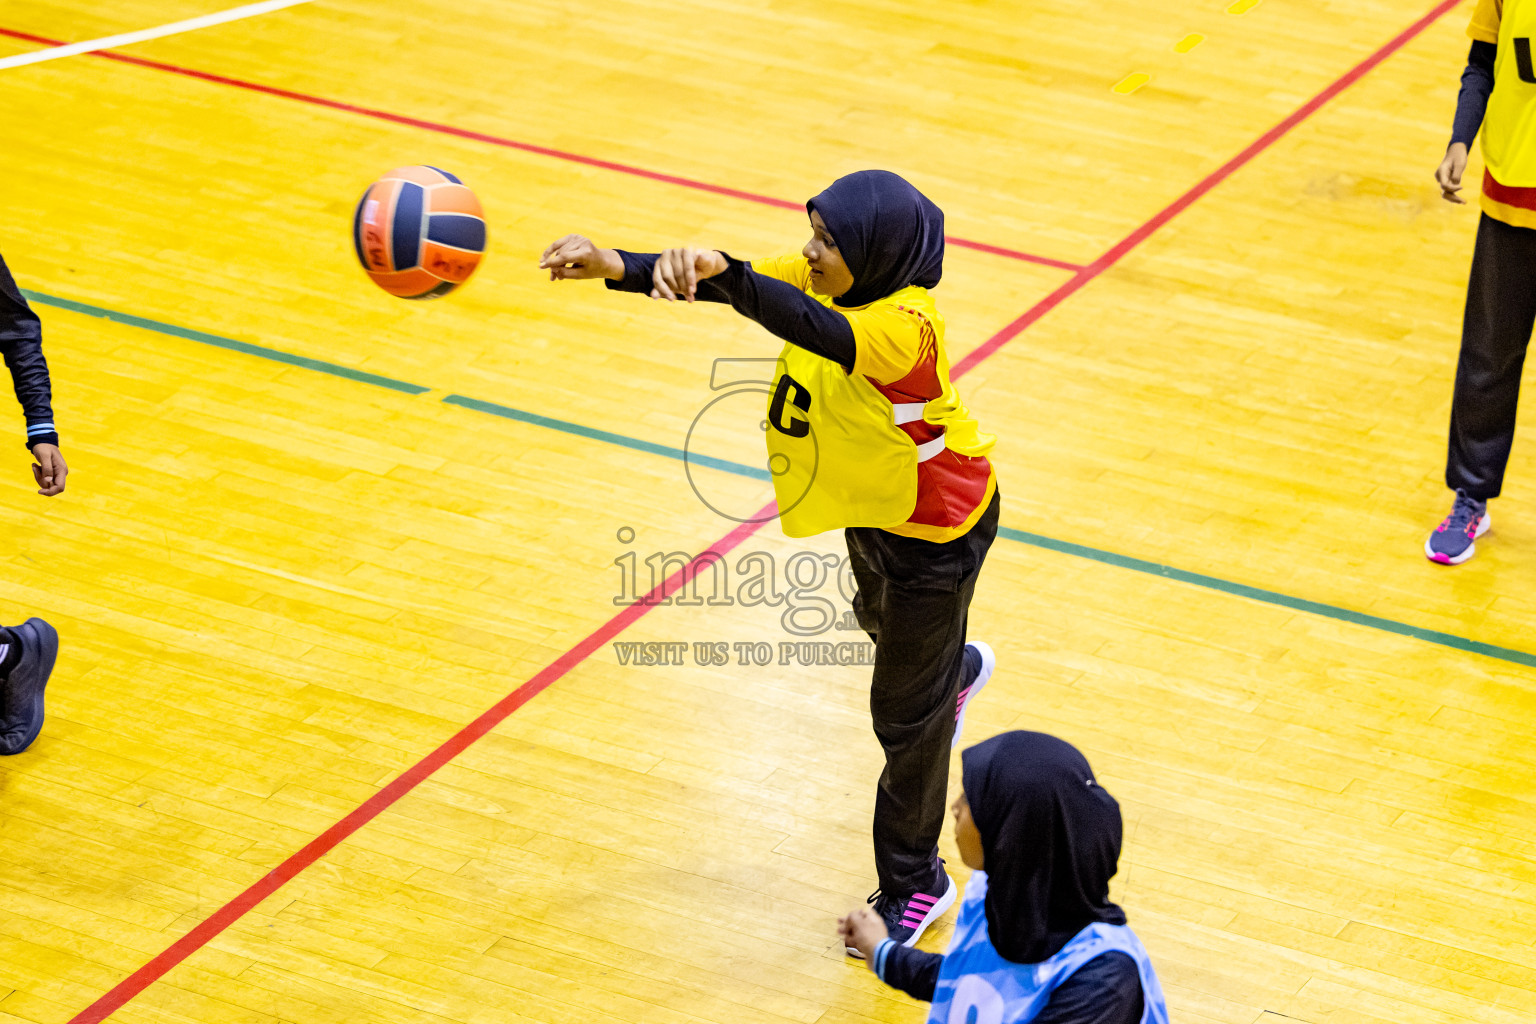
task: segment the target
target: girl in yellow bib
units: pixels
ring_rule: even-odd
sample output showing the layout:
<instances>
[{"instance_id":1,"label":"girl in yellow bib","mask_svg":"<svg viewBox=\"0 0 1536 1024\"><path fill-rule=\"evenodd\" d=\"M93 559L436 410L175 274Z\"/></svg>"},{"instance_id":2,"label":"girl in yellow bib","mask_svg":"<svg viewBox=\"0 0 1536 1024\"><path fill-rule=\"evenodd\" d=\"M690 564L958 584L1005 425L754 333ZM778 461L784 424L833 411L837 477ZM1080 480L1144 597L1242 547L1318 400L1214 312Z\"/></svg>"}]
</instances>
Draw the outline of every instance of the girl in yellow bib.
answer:
<instances>
[{"instance_id":1,"label":"girl in yellow bib","mask_svg":"<svg viewBox=\"0 0 1536 1024\"><path fill-rule=\"evenodd\" d=\"M1536 69L1533 65L1532 40L1536 35L1536 0L1477 0L1467 32L1473 40L1463 75L1451 141L1435 176L1445 199L1458 204L1469 146L1481 130L1485 169L1482 182L1481 213L1470 276L1453 396L1445 480L1455 494L1451 512L1425 541L1425 556L1439 564L1458 565L1475 555L1475 540L1491 530L1487 501L1499 496L1514 435L1523 361L1536 319L1536 290L1531 273L1536 263Z\"/></svg>"},{"instance_id":2,"label":"girl in yellow bib","mask_svg":"<svg viewBox=\"0 0 1536 1024\"><path fill-rule=\"evenodd\" d=\"M871 899L895 942L910 946L955 901L956 889L938 856L937 843L944 816L950 747L957 740L965 707L990 677L996 659L986 643L966 642L967 614L979 570L998 528L999 496L988 453L996 439L980 431L949 378L943 321L929 292L941 278L944 243L942 211L904 179L887 171L862 171L841 178L807 204L812 236L799 254L743 262L719 251L685 247L650 255L601 248L582 236L567 235L548 246L539 264L556 280L605 278L610 289L648 294L659 299L725 302L785 341L768 410L768 453L783 530L793 538L843 528L858 589L853 607L876 646L870 710L887 760L876 794L873 836L879 888Z\"/></svg>"}]
</instances>

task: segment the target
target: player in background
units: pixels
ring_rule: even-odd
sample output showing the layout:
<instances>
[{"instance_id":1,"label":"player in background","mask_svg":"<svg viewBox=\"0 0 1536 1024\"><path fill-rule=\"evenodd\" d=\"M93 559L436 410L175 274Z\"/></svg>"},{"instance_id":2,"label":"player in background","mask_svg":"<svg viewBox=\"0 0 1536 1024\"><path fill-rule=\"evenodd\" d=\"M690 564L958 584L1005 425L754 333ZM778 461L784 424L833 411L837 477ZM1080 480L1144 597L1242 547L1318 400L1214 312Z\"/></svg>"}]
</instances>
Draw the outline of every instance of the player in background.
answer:
<instances>
[{"instance_id":1,"label":"player in background","mask_svg":"<svg viewBox=\"0 0 1536 1024\"><path fill-rule=\"evenodd\" d=\"M1500 494L1514 433L1523 361L1536 319L1536 290L1531 281L1536 268L1536 73L1532 67L1531 40L1536 34L1536 3L1529 0L1478 0L1467 33L1473 39L1458 100L1451 142L1435 176L1445 199L1458 204L1469 146L1481 127L1486 168L1482 184L1481 213L1470 276L1453 398L1445 479L1456 494L1451 512L1425 542L1426 557L1441 564L1459 564L1474 556L1476 539L1490 530L1487 502Z\"/></svg>"},{"instance_id":2,"label":"player in background","mask_svg":"<svg viewBox=\"0 0 1536 1024\"><path fill-rule=\"evenodd\" d=\"M954 804L957 843L964 863L973 869L948 951L943 955L902 948L885 935L878 919L863 907L838 922L844 943L860 947L871 970L886 983L932 1005L930 1024L1165 1024L1169 1019L1159 982L1146 951L1126 923L1124 911L1109 900L1109 883L1117 869L1123 829L1118 803L1096 781L1084 756L1067 742L1042 733L1016 731L1000 735L963 751L962 792Z\"/></svg>"},{"instance_id":3,"label":"player in background","mask_svg":"<svg viewBox=\"0 0 1536 1024\"><path fill-rule=\"evenodd\" d=\"M873 831L879 889L870 899L893 940L909 945L953 904L958 889L939 859L937 843L944 819L950 749L968 702L989 679L995 660L987 644L966 642L968 609L982 562L996 534L1000 507L994 471L986 455L996 439L981 432L950 382L943 321L929 292L941 278L944 245L943 212L904 179L887 171L861 171L838 180L807 204L812 236L799 254L743 262L715 250L683 248L647 255L600 248L582 236L568 235L547 247L540 264L556 280L607 278L608 288L664 298L724 302L786 341L767 415L767 443L782 528L792 538L843 528L858 589L854 604L859 623L876 643L870 710L887 761L877 787Z\"/></svg>"},{"instance_id":4,"label":"player in background","mask_svg":"<svg viewBox=\"0 0 1536 1024\"><path fill-rule=\"evenodd\" d=\"M12 375L17 396L26 417L27 443L34 459L33 474L41 495L50 497L63 492L68 469L58 446L59 438L52 418L50 377L41 346L41 324L20 292L6 265L0 257L0 354ZM26 749L38 735L44 719L43 693L57 655L58 637L52 626L40 618L31 618L17 627L0 627L0 755L16 754Z\"/></svg>"}]
</instances>

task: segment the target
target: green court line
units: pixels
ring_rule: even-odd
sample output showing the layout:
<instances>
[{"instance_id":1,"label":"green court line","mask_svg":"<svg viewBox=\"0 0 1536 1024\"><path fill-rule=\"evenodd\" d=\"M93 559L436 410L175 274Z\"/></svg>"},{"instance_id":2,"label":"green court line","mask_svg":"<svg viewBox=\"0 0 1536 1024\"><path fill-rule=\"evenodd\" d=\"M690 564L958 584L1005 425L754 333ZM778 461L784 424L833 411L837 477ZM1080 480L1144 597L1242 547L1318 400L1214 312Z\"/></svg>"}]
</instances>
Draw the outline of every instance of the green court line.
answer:
<instances>
[{"instance_id":1,"label":"green court line","mask_svg":"<svg viewBox=\"0 0 1536 1024\"><path fill-rule=\"evenodd\" d=\"M999 527L998 536L1038 547L1270 604L1364 626L1414 639L1536 668L1536 654L1502 647L1351 610L1291 596L1205 575L1007 527Z\"/></svg>"},{"instance_id":2,"label":"green court line","mask_svg":"<svg viewBox=\"0 0 1536 1024\"><path fill-rule=\"evenodd\" d=\"M22 288L22 294L31 301L128 325L251 355L409 394L416 395L428 392L429 388L358 370L200 331L168 324Z\"/></svg>"},{"instance_id":3,"label":"green court line","mask_svg":"<svg viewBox=\"0 0 1536 1024\"><path fill-rule=\"evenodd\" d=\"M1536 667L1536 655L1358 612L1012 528L1000 526L998 535L1011 541L1225 593L1529 667ZM285 352L24 289L23 294L32 301L144 329L416 395L432 389ZM766 469L694 453L452 393L440 400L444 403L635 450L679 460L762 481L772 479Z\"/></svg>"},{"instance_id":4,"label":"green court line","mask_svg":"<svg viewBox=\"0 0 1536 1024\"><path fill-rule=\"evenodd\" d=\"M443 402L510 419L649 453L663 456L763 481L772 480L767 469L702 455L680 449L584 426L497 404L456 394L450 394L442 399Z\"/></svg>"}]
</instances>

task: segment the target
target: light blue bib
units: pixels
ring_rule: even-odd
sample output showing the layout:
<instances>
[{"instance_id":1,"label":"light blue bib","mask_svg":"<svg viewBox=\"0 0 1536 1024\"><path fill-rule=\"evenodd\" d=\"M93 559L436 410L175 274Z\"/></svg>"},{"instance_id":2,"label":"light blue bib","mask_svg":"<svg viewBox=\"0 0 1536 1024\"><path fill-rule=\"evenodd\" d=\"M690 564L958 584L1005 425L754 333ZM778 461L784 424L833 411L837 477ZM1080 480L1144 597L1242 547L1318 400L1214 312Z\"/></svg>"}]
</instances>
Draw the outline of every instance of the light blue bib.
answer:
<instances>
[{"instance_id":1,"label":"light blue bib","mask_svg":"<svg viewBox=\"0 0 1536 1024\"><path fill-rule=\"evenodd\" d=\"M1052 958L1037 964L1017 964L1003 958L990 943L984 904L987 887L987 874L977 870L967 884L951 945L942 963L928 1024L1028 1024L1043 1010L1055 989L1087 962L1107 952L1120 952L1132 957L1138 968L1145 1001L1141 1024L1168 1024L1168 1014L1161 988L1146 951L1129 927L1094 923L1078 933Z\"/></svg>"}]
</instances>

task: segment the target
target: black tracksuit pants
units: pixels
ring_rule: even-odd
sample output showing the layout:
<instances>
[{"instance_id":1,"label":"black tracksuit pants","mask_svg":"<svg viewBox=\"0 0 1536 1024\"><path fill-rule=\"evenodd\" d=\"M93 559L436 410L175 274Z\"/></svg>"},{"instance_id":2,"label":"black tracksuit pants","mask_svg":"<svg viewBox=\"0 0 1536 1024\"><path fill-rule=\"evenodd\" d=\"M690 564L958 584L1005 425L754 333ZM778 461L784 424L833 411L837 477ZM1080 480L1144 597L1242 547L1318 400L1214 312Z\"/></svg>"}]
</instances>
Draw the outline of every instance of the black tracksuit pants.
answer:
<instances>
[{"instance_id":1,"label":"black tracksuit pants","mask_svg":"<svg viewBox=\"0 0 1536 1024\"><path fill-rule=\"evenodd\" d=\"M1471 270L1453 400L1445 478L1447 485L1481 501L1499 496L1514 434L1523 362L1536 318L1536 230L1508 225L1485 214L1481 216Z\"/></svg>"},{"instance_id":2,"label":"black tracksuit pants","mask_svg":"<svg viewBox=\"0 0 1536 1024\"><path fill-rule=\"evenodd\" d=\"M870 705L876 734L884 749L887 763L878 783L873 832L879 886L893 897L933 891L937 878L937 844L946 811L948 768L963 666L968 610L981 565L997 531L1001 497L994 495L988 508L967 534L944 544L904 537L874 527L847 528L845 537L858 589L853 604L860 625L876 644Z\"/></svg>"}]
</instances>

